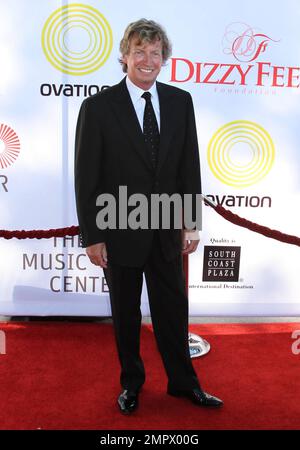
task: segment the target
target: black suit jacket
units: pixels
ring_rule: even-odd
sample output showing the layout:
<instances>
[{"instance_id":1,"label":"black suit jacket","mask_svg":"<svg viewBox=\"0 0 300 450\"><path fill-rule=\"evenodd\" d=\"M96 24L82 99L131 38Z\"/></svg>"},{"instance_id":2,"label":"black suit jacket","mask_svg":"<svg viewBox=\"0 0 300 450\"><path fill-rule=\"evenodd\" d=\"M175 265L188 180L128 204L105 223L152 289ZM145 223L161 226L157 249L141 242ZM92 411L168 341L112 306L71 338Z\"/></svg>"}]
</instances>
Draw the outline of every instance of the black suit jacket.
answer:
<instances>
[{"instance_id":1,"label":"black suit jacket","mask_svg":"<svg viewBox=\"0 0 300 450\"><path fill-rule=\"evenodd\" d=\"M105 241L110 262L131 267L140 266L145 262L152 243L153 233L152 229L100 230L96 224L96 217L100 207L95 205L97 196L102 193L109 193L118 198L119 186L127 186L128 194L141 193L149 197L151 193L201 194L199 155L193 105L190 93L157 81L160 109L160 144L157 168L152 167L148 148L144 142L143 135L124 78L120 83L84 100L79 114L76 132L75 155L75 185L76 201L82 247ZM159 234L165 258L170 260L181 252L181 231L176 229L164 230L160 229Z\"/></svg>"}]
</instances>

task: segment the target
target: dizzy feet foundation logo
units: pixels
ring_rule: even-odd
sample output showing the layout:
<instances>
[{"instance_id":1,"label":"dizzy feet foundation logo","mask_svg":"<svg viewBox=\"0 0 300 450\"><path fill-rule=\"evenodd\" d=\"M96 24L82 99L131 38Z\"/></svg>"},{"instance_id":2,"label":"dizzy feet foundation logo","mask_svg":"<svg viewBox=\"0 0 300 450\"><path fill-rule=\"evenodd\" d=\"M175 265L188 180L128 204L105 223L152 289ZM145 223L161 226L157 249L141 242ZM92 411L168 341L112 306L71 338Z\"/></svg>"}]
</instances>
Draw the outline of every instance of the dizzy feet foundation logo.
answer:
<instances>
[{"instance_id":1,"label":"dizzy feet foundation logo","mask_svg":"<svg viewBox=\"0 0 300 450\"><path fill-rule=\"evenodd\" d=\"M3 124L0 124L0 169L6 168L14 162L17 158L19 154L20 150L20 142L18 137L14 130L7 125Z\"/></svg>"},{"instance_id":2,"label":"dizzy feet foundation logo","mask_svg":"<svg viewBox=\"0 0 300 450\"><path fill-rule=\"evenodd\" d=\"M223 50L225 54L231 54L240 62L251 62L258 58L259 55L265 51L270 41L274 42L278 42L265 34L257 32L247 24L236 22L227 26L223 38Z\"/></svg>"},{"instance_id":3,"label":"dizzy feet foundation logo","mask_svg":"<svg viewBox=\"0 0 300 450\"><path fill-rule=\"evenodd\" d=\"M75 3L56 9L49 17L45 23L42 32L42 47L47 60L57 69L64 73L75 75L86 75L99 69L108 59L112 49L113 40L111 27L105 17L96 9L90 6L78 3Z\"/></svg>"},{"instance_id":4,"label":"dizzy feet foundation logo","mask_svg":"<svg viewBox=\"0 0 300 450\"><path fill-rule=\"evenodd\" d=\"M241 120L228 123L218 129L209 142L207 157L209 166L213 173L221 182L234 187L244 187L252 185L258 182L268 174L272 167L275 156L275 149L274 144L270 135L263 127L256 123L250 121Z\"/></svg>"}]
</instances>

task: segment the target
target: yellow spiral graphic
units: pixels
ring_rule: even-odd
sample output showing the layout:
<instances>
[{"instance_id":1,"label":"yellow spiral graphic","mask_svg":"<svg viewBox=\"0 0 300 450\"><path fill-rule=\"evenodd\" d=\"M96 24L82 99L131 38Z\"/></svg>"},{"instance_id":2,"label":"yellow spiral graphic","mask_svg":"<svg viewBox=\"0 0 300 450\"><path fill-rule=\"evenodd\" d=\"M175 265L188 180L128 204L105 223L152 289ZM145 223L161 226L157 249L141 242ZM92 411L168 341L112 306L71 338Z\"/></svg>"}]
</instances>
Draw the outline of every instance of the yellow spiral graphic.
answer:
<instances>
[{"instance_id":1,"label":"yellow spiral graphic","mask_svg":"<svg viewBox=\"0 0 300 450\"><path fill-rule=\"evenodd\" d=\"M275 156L275 148L271 137L267 131L261 126L254 122L242 120L238 120L226 124L222 127L218 129L209 142L207 156L209 165L214 175L222 182L228 185L236 187L244 187L252 185L256 183L266 176L273 164Z\"/></svg>"},{"instance_id":2,"label":"yellow spiral graphic","mask_svg":"<svg viewBox=\"0 0 300 450\"><path fill-rule=\"evenodd\" d=\"M64 73L75 75L85 75L97 70L106 62L112 50L113 40L111 27L105 17L96 9L91 6L75 3L56 9L49 17L45 23L42 32L42 47L48 61L57 69Z\"/></svg>"}]
</instances>

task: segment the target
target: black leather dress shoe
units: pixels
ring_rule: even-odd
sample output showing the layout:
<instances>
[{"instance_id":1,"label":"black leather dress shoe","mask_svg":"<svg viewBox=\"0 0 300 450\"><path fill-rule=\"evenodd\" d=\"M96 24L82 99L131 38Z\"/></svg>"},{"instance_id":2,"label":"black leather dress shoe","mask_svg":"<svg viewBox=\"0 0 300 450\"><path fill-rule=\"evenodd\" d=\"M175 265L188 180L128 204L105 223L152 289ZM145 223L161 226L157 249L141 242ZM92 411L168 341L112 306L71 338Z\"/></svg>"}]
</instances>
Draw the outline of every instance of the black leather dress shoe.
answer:
<instances>
[{"instance_id":1,"label":"black leather dress shoe","mask_svg":"<svg viewBox=\"0 0 300 450\"><path fill-rule=\"evenodd\" d=\"M223 401L218 398L211 395L199 389L187 390L180 390L168 389L168 394L173 396L180 397L185 397L191 400L191 401L199 406L210 407L219 407L223 405Z\"/></svg>"},{"instance_id":2,"label":"black leather dress shoe","mask_svg":"<svg viewBox=\"0 0 300 450\"><path fill-rule=\"evenodd\" d=\"M138 393L139 392L135 391L124 390L120 395L118 398L118 403L120 410L123 414L129 414L136 410L138 406Z\"/></svg>"}]
</instances>

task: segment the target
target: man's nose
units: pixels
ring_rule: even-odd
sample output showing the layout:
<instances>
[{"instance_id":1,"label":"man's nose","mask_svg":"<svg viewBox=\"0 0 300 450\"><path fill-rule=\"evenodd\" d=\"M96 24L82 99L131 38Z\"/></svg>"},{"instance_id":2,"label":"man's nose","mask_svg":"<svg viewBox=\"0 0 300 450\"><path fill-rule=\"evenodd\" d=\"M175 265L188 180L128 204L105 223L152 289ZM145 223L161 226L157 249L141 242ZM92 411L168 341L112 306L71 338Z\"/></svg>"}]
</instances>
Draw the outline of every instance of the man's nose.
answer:
<instances>
[{"instance_id":1,"label":"man's nose","mask_svg":"<svg viewBox=\"0 0 300 450\"><path fill-rule=\"evenodd\" d=\"M143 58L143 62L147 65L151 65L151 55L145 52L143 56L144 56Z\"/></svg>"}]
</instances>

